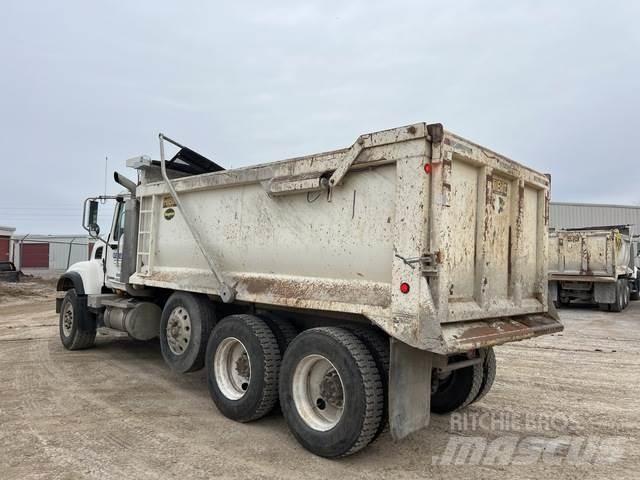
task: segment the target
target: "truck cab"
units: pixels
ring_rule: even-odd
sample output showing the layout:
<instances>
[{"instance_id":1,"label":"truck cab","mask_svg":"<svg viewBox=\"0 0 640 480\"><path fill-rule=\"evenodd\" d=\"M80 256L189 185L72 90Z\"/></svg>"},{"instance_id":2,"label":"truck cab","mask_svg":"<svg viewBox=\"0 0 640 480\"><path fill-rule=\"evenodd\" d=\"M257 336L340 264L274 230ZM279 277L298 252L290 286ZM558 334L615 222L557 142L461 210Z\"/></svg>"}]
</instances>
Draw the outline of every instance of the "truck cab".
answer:
<instances>
[{"instance_id":1,"label":"truck cab","mask_svg":"<svg viewBox=\"0 0 640 480\"><path fill-rule=\"evenodd\" d=\"M108 199L99 197L88 199L84 206L91 210L87 218L94 218L94 222L83 225L95 241L95 243L88 260L74 263L58 280L58 291L65 291L70 284L78 291L82 291L87 295L104 293L104 289L113 290L127 290L120 278L124 244L125 208L125 202L131 196L122 192L117 196ZM111 201L115 203L114 214L112 223L106 235L99 236L100 229L95 219L97 215L98 201Z\"/></svg>"}]
</instances>

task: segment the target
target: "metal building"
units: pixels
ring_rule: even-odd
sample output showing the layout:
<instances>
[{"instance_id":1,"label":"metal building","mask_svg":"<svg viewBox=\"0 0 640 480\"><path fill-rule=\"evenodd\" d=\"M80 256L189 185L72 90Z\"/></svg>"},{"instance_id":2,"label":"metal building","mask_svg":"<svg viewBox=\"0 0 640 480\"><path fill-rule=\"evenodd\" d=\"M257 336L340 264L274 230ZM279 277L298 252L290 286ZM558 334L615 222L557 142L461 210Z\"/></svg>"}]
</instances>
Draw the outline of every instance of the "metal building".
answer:
<instances>
[{"instance_id":1,"label":"metal building","mask_svg":"<svg viewBox=\"0 0 640 480\"><path fill-rule=\"evenodd\" d=\"M17 269L21 270L25 273L46 278L56 277L65 271L72 264L79 261L87 260L93 244L87 235L40 235L28 234L26 235L13 235L11 240L13 253L11 258Z\"/></svg>"},{"instance_id":2,"label":"metal building","mask_svg":"<svg viewBox=\"0 0 640 480\"><path fill-rule=\"evenodd\" d=\"M577 228L595 226L602 226L627 224L634 225L634 230L636 233L640 232L640 206L601 204L569 203L559 202L550 202L550 228Z\"/></svg>"}]
</instances>

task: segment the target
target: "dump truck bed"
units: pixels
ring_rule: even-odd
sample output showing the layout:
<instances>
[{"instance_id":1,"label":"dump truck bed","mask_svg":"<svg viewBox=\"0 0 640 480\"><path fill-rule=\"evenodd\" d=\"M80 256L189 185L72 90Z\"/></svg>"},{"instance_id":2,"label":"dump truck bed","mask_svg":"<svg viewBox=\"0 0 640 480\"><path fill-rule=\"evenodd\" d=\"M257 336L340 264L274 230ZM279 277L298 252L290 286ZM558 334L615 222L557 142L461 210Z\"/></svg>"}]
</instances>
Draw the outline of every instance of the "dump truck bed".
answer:
<instances>
[{"instance_id":1,"label":"dump truck bed","mask_svg":"<svg viewBox=\"0 0 640 480\"><path fill-rule=\"evenodd\" d=\"M551 232L549 236L549 276L550 280L615 282L618 277L629 273L630 255L630 236L628 230L615 228L605 229L561 230L555 232Z\"/></svg>"},{"instance_id":2,"label":"dump truck bed","mask_svg":"<svg viewBox=\"0 0 640 480\"><path fill-rule=\"evenodd\" d=\"M419 124L363 135L349 148L238 169L174 178L171 183L180 203L151 166L146 168L136 194L141 204L136 273L129 280L134 284L220 295L222 281L231 286L237 301L320 312L335 312L371 321L396 338L415 347L445 354L557 331L563 327L547 310L547 241L549 182L548 177L443 129L440 124ZM202 250L194 239L193 228L202 237ZM211 272L215 263L221 276Z\"/></svg>"}]
</instances>

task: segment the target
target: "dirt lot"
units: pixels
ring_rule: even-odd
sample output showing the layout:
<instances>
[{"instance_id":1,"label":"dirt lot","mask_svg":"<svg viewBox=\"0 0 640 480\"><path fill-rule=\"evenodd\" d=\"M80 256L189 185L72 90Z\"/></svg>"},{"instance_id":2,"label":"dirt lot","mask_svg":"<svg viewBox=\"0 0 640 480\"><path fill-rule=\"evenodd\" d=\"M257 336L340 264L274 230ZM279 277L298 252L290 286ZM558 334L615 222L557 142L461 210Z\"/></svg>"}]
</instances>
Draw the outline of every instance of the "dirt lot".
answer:
<instances>
[{"instance_id":1,"label":"dirt lot","mask_svg":"<svg viewBox=\"0 0 640 480\"><path fill-rule=\"evenodd\" d=\"M173 374L164 366L157 342L144 344L111 335L100 335L94 350L66 352L60 344L51 285L29 282L18 287L4 287L0 292L0 479L55 478L137 479L172 478L380 478L640 478L640 301L621 314L599 312L591 309L562 310L565 333L497 348L498 374L493 390L481 401L466 410L465 419L498 419L492 426L482 421L478 429L460 427L461 417L435 416L430 428L396 444L386 435L357 455L334 462L316 457L303 450L288 432L281 415L276 414L252 424L237 424L222 417L209 398L203 371L183 376ZM507 450L512 439L521 448L536 442L532 437L542 437L544 453L530 465L517 465L519 456L494 465L486 455L461 465L448 465L447 442L470 438L494 446L504 440ZM563 440L601 445L586 463L571 463Z\"/></svg>"}]
</instances>

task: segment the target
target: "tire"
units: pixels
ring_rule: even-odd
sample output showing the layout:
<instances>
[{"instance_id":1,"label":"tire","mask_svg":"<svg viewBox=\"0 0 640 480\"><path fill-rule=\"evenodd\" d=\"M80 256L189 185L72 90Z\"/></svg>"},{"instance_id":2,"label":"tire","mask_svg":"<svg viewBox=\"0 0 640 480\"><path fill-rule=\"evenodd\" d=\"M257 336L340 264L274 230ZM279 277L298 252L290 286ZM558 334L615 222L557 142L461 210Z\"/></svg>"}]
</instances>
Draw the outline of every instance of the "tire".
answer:
<instances>
[{"instance_id":1,"label":"tire","mask_svg":"<svg viewBox=\"0 0 640 480\"><path fill-rule=\"evenodd\" d=\"M204 361L207 344L211 331L216 322L213 303L206 295L181 292L175 292L170 296L165 305L162 312L160 328L160 341L162 356L169 367L175 372L184 373L200 370L204 365Z\"/></svg>"},{"instance_id":2,"label":"tire","mask_svg":"<svg viewBox=\"0 0 640 480\"><path fill-rule=\"evenodd\" d=\"M68 350L77 350L89 348L95 345L96 329L96 321L95 316L88 310L85 296L78 296L74 288L67 290L63 300L60 311L59 324L59 332L62 344Z\"/></svg>"},{"instance_id":3,"label":"tire","mask_svg":"<svg viewBox=\"0 0 640 480\"><path fill-rule=\"evenodd\" d=\"M466 406L475 400L480 392L484 375L483 372L483 365L479 363L467 367L458 369L448 372L447 376L439 380L437 386L437 390L431 394L431 411L440 414L448 413L457 410ZM467 355L454 356L454 361L462 361L468 359ZM432 374L437 375L437 370Z\"/></svg>"},{"instance_id":4,"label":"tire","mask_svg":"<svg viewBox=\"0 0 640 480\"><path fill-rule=\"evenodd\" d=\"M616 294L615 301L610 304L610 311L617 312L621 312L624 308L624 302L623 295L624 289L620 280L616 281Z\"/></svg>"},{"instance_id":5,"label":"tire","mask_svg":"<svg viewBox=\"0 0 640 480\"><path fill-rule=\"evenodd\" d=\"M209 392L218 409L226 417L239 422L249 422L262 417L271 411L278 401L278 380L281 360L280 349L275 335L264 320L252 315L240 314L226 317L215 327L207 345L206 364Z\"/></svg>"},{"instance_id":6,"label":"tire","mask_svg":"<svg viewBox=\"0 0 640 480\"><path fill-rule=\"evenodd\" d=\"M289 345L298 334L299 332L297 328L290 322L270 312L259 312L259 317L265 321L275 336L278 345L281 358L283 357L285 352ZM277 413L281 412L281 407L278 401L272 412Z\"/></svg>"},{"instance_id":7,"label":"tire","mask_svg":"<svg viewBox=\"0 0 640 480\"><path fill-rule=\"evenodd\" d=\"M299 332L297 328L290 322L272 313L268 312L269 313L260 313L259 317L265 321L275 336L277 341L281 356L283 356L289 345L298 334Z\"/></svg>"},{"instance_id":8,"label":"tire","mask_svg":"<svg viewBox=\"0 0 640 480\"><path fill-rule=\"evenodd\" d=\"M383 404L382 419L378 428L372 440L373 443L380 435L388 430L388 392L389 376L390 354L389 340L387 336L380 331L369 327L355 327L350 329L365 345L371 354L378 369L381 378L383 389Z\"/></svg>"},{"instance_id":9,"label":"tire","mask_svg":"<svg viewBox=\"0 0 640 480\"><path fill-rule=\"evenodd\" d=\"M629 282L625 280L624 283L624 308L626 309L628 306L630 302L630 287Z\"/></svg>"},{"instance_id":10,"label":"tire","mask_svg":"<svg viewBox=\"0 0 640 480\"><path fill-rule=\"evenodd\" d=\"M559 297L557 301L556 302L556 308L566 308L570 305L570 301L565 298L567 297Z\"/></svg>"},{"instance_id":11,"label":"tire","mask_svg":"<svg viewBox=\"0 0 640 480\"><path fill-rule=\"evenodd\" d=\"M630 299L631 301L635 301L640 300L640 285L638 281L634 282L634 286L636 290L635 292L630 292Z\"/></svg>"},{"instance_id":12,"label":"tire","mask_svg":"<svg viewBox=\"0 0 640 480\"><path fill-rule=\"evenodd\" d=\"M492 347L487 347L485 357L483 364L483 375L481 385L478 393L471 403L481 400L490 390L495 380L497 367L496 359L494 351Z\"/></svg>"},{"instance_id":13,"label":"tire","mask_svg":"<svg viewBox=\"0 0 640 480\"><path fill-rule=\"evenodd\" d=\"M352 454L366 447L374 438L382 420L384 398L382 381L374 359L364 343L354 334L346 329L337 327L323 327L306 330L295 338L284 355L280 376L280 400L284 416L291 432L301 445L314 454L328 458L341 457Z\"/></svg>"}]
</instances>

